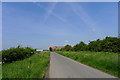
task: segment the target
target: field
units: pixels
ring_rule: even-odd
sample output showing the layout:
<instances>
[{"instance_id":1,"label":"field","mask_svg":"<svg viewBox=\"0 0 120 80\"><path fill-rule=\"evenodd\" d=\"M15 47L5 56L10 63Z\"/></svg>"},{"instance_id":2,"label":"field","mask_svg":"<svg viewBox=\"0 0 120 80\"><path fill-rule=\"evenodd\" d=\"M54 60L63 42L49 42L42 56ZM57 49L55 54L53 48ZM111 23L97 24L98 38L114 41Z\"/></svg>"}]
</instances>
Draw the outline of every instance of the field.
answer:
<instances>
[{"instance_id":1,"label":"field","mask_svg":"<svg viewBox=\"0 0 120 80\"><path fill-rule=\"evenodd\" d=\"M2 65L2 77L5 78L42 78L44 77L46 72L48 68L49 60L49 52L42 52L35 54L32 56L23 60L14 62L13 63L7 64Z\"/></svg>"},{"instance_id":2,"label":"field","mask_svg":"<svg viewBox=\"0 0 120 80\"><path fill-rule=\"evenodd\" d=\"M56 52L58 53L65 56L75 60L77 61L88 65L101 70L110 74L115 75L113 76L118 76L118 71L120 68L120 64L118 64L118 54L117 53L107 52L97 52L83 51L78 52L66 51L67 52L63 51L65 52L59 51Z\"/></svg>"},{"instance_id":3,"label":"field","mask_svg":"<svg viewBox=\"0 0 120 80\"><path fill-rule=\"evenodd\" d=\"M0 63L0 80L2 79L2 65Z\"/></svg>"},{"instance_id":4,"label":"field","mask_svg":"<svg viewBox=\"0 0 120 80\"><path fill-rule=\"evenodd\" d=\"M2 53L1 55L2 52L0 50L0 80L2 77Z\"/></svg>"}]
</instances>

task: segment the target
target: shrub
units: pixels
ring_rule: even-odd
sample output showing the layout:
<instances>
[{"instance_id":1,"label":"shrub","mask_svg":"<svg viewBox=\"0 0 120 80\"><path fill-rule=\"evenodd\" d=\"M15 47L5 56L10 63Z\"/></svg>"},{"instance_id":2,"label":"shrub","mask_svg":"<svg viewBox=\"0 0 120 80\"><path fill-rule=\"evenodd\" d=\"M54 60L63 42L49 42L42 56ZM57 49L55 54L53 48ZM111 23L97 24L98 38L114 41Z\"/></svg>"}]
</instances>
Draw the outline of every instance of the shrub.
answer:
<instances>
[{"instance_id":1,"label":"shrub","mask_svg":"<svg viewBox=\"0 0 120 80\"><path fill-rule=\"evenodd\" d=\"M85 42L79 42L81 43L74 45L76 46L71 47L70 45L67 45L63 48L60 50L67 51L88 51L103 52L115 52L115 53L119 52L120 54L120 38L114 37L106 37L106 38L102 40L98 39L94 41L91 41L87 44L83 43Z\"/></svg>"},{"instance_id":2,"label":"shrub","mask_svg":"<svg viewBox=\"0 0 120 80\"><path fill-rule=\"evenodd\" d=\"M33 49L29 47L25 47L25 48L19 46L15 48L12 48L5 50L2 51L2 62L5 63L10 63L15 61L24 59L29 57L35 53L35 49Z\"/></svg>"}]
</instances>

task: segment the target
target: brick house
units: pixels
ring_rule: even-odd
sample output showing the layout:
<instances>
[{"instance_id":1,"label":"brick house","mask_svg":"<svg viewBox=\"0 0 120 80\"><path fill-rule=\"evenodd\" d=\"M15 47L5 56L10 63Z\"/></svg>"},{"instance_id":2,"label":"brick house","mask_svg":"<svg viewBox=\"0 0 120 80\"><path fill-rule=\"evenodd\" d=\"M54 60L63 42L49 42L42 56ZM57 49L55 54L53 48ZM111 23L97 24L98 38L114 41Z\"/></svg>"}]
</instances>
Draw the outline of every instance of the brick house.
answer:
<instances>
[{"instance_id":1,"label":"brick house","mask_svg":"<svg viewBox=\"0 0 120 80\"><path fill-rule=\"evenodd\" d=\"M51 48L50 46L50 51L58 50L65 47L61 46L52 46Z\"/></svg>"}]
</instances>

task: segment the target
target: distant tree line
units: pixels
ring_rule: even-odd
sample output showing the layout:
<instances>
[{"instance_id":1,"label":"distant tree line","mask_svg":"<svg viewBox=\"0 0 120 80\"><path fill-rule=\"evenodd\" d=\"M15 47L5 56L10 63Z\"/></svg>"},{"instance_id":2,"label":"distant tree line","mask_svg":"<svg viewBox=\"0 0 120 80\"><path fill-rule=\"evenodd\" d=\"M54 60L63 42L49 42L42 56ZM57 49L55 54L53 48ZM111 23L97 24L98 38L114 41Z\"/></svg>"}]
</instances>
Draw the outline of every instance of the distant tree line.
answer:
<instances>
[{"instance_id":1,"label":"distant tree line","mask_svg":"<svg viewBox=\"0 0 120 80\"><path fill-rule=\"evenodd\" d=\"M71 45L66 45L63 49L62 47L61 51L88 51L103 52L120 52L120 38L114 37L106 37L106 38L102 40L98 39L94 41L91 41L87 44L83 43L85 42L79 42L81 43L77 44L76 45L72 47Z\"/></svg>"},{"instance_id":2,"label":"distant tree line","mask_svg":"<svg viewBox=\"0 0 120 80\"><path fill-rule=\"evenodd\" d=\"M5 63L10 63L15 61L20 60L27 58L31 56L35 53L36 50L32 48L28 47L23 47L19 46L15 48L12 48L5 50L2 51L2 62Z\"/></svg>"}]
</instances>

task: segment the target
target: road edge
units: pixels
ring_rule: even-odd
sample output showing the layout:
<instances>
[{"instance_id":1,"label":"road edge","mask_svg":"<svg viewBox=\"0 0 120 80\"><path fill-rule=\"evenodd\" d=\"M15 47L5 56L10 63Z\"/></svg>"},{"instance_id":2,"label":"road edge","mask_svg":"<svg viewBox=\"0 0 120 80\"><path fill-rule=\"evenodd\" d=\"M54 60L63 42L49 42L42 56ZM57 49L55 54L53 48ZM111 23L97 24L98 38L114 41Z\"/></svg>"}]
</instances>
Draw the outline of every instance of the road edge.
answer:
<instances>
[{"instance_id":1,"label":"road edge","mask_svg":"<svg viewBox=\"0 0 120 80\"><path fill-rule=\"evenodd\" d=\"M95 69L107 74L114 77L115 78L120 79L119 77L112 75L99 69L86 64L80 62L70 58L62 55L56 52L55 53L60 55L61 56L66 57L68 59L72 60L73 62L81 64Z\"/></svg>"}]
</instances>

